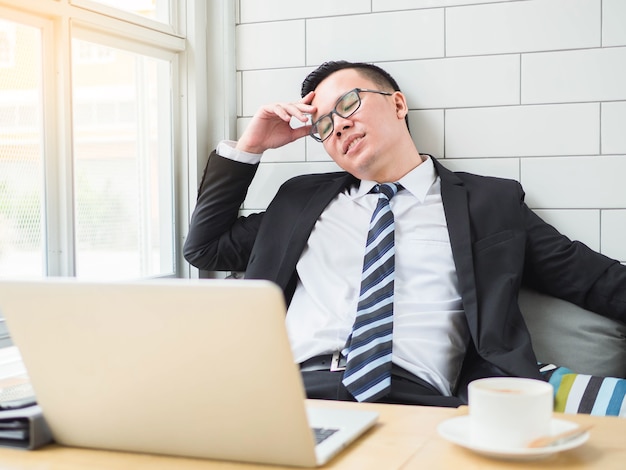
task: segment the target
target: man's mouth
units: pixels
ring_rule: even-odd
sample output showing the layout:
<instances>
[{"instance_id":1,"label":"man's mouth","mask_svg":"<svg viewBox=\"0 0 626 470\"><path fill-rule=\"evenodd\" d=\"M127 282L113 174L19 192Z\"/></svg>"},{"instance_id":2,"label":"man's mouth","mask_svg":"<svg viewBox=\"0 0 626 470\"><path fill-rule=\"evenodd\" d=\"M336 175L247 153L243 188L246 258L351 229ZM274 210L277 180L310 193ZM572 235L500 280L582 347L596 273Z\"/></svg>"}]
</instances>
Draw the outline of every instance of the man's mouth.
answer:
<instances>
[{"instance_id":1,"label":"man's mouth","mask_svg":"<svg viewBox=\"0 0 626 470\"><path fill-rule=\"evenodd\" d=\"M361 137L356 137L348 142L344 149L344 154L346 154L363 138Z\"/></svg>"}]
</instances>

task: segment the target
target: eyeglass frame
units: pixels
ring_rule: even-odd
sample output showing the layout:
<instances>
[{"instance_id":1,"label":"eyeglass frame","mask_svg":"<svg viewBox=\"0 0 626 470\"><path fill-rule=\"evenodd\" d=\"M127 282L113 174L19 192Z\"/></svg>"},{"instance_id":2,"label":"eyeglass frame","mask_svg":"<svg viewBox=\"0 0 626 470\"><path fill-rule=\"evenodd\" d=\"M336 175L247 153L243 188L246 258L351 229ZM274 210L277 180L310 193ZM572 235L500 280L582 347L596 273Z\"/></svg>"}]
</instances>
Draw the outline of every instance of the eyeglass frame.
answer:
<instances>
[{"instance_id":1,"label":"eyeglass frame","mask_svg":"<svg viewBox=\"0 0 626 470\"><path fill-rule=\"evenodd\" d=\"M343 94L342 96L338 98L332 111L322 116L313 123L309 135L318 142L324 142L334 133L334 120L332 115L335 114L345 119L351 116L359 110L362 103L362 99L360 95L361 92L368 92L375 93L387 96L392 96L394 93L378 90L358 88L355 88ZM352 111L345 115L340 114L337 110L337 107L342 100L351 93L356 92L358 100L358 106ZM332 128L326 137L322 139L314 134L317 129L317 125L324 119L328 118L329 116L332 126Z\"/></svg>"}]
</instances>

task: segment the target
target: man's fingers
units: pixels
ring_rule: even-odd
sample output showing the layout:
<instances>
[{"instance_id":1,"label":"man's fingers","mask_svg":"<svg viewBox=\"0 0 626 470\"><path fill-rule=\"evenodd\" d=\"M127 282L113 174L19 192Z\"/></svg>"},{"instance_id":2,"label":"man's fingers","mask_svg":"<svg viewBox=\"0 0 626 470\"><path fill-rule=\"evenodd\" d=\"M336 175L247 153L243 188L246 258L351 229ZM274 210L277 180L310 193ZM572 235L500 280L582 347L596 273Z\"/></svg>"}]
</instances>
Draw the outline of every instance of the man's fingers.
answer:
<instances>
[{"instance_id":1,"label":"man's fingers","mask_svg":"<svg viewBox=\"0 0 626 470\"><path fill-rule=\"evenodd\" d=\"M299 127L293 129L293 134L294 140L308 136L310 132L312 126L308 125L307 125Z\"/></svg>"},{"instance_id":2,"label":"man's fingers","mask_svg":"<svg viewBox=\"0 0 626 470\"><path fill-rule=\"evenodd\" d=\"M309 104L301 102L295 103L276 103L270 106L268 110L269 114L274 114L284 121L289 122L293 117L304 123L308 121L311 114L312 114L316 111L315 107Z\"/></svg>"},{"instance_id":3,"label":"man's fingers","mask_svg":"<svg viewBox=\"0 0 626 470\"><path fill-rule=\"evenodd\" d=\"M313 99L315 95L315 91L311 91L300 100L301 103L307 104L311 104Z\"/></svg>"},{"instance_id":4,"label":"man's fingers","mask_svg":"<svg viewBox=\"0 0 626 470\"><path fill-rule=\"evenodd\" d=\"M285 107L285 105L280 103L276 103L273 107L273 113L286 122L290 122L292 114L289 113Z\"/></svg>"}]
</instances>

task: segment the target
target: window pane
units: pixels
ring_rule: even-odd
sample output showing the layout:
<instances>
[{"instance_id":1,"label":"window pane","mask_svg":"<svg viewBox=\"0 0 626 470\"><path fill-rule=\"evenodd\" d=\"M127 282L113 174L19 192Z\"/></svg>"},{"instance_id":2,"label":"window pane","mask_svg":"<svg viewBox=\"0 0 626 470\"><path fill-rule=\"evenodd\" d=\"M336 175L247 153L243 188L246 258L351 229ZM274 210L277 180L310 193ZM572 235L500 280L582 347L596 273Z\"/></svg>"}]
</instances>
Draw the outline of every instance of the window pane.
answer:
<instances>
[{"instance_id":1,"label":"window pane","mask_svg":"<svg viewBox=\"0 0 626 470\"><path fill-rule=\"evenodd\" d=\"M76 252L76 275L82 278L129 278L174 274L173 233L173 179L171 69L169 62L80 40L73 39L74 168L75 188ZM85 50L96 51L101 60L85 60Z\"/></svg>"},{"instance_id":2,"label":"window pane","mask_svg":"<svg viewBox=\"0 0 626 470\"><path fill-rule=\"evenodd\" d=\"M167 24L170 23L170 0L92 0L95 2L129 12Z\"/></svg>"},{"instance_id":3,"label":"window pane","mask_svg":"<svg viewBox=\"0 0 626 470\"><path fill-rule=\"evenodd\" d=\"M0 277L38 277L46 274L43 210L44 204L42 125L43 110L41 93L42 87L42 58L41 31L36 28L0 19Z\"/></svg>"}]
</instances>

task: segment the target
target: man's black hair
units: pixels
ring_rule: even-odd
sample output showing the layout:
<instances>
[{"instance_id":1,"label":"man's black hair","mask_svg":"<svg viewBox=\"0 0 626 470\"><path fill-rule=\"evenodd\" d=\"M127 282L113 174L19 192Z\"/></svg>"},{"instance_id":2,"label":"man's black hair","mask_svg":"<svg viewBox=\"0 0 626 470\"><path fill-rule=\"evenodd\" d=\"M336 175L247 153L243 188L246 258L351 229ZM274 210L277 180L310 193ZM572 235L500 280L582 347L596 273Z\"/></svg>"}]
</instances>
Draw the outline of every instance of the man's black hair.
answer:
<instances>
[{"instance_id":1,"label":"man's black hair","mask_svg":"<svg viewBox=\"0 0 626 470\"><path fill-rule=\"evenodd\" d=\"M308 75L303 81L301 89L301 96L303 97L317 88L320 83L332 74L338 71L346 69L354 69L367 78L378 85L384 91L388 91L391 89L394 91L401 91L395 79L385 70L373 64L341 60L339 61L329 61L322 64ZM408 112L405 118L407 128L409 127Z\"/></svg>"}]
</instances>

